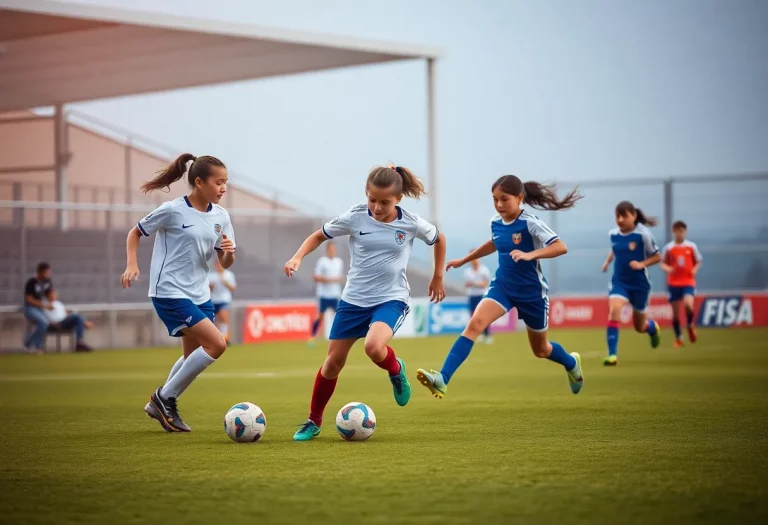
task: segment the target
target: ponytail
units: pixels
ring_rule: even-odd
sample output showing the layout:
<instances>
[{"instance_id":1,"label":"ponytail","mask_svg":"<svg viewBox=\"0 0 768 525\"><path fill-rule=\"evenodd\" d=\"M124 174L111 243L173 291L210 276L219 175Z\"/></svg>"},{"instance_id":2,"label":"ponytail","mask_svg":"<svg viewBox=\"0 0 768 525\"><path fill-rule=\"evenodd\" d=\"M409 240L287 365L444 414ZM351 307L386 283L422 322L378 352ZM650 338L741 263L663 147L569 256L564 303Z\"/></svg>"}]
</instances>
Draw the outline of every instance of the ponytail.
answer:
<instances>
[{"instance_id":1,"label":"ponytail","mask_svg":"<svg viewBox=\"0 0 768 525\"><path fill-rule=\"evenodd\" d=\"M575 189L568 193L561 199L556 194L554 184L549 185L533 181L529 181L524 183L516 176L512 175L506 175L499 178L492 186L492 191L499 187L505 193L512 195L523 195L523 202L539 209L554 211L568 209L574 206L583 196Z\"/></svg>"},{"instance_id":2,"label":"ponytail","mask_svg":"<svg viewBox=\"0 0 768 525\"><path fill-rule=\"evenodd\" d=\"M635 214L635 225L641 224L653 227L658 224L658 219L655 217L649 217L645 215L641 209L637 208L630 201L622 201L616 205L615 214L618 216L624 216L628 214Z\"/></svg>"},{"instance_id":3,"label":"ponytail","mask_svg":"<svg viewBox=\"0 0 768 525\"><path fill-rule=\"evenodd\" d=\"M369 173L367 180L366 186L372 185L378 188L393 188L393 192L398 195L403 195L418 200L427 193L421 180L408 168L393 165L388 167L375 167Z\"/></svg>"},{"instance_id":4,"label":"ponytail","mask_svg":"<svg viewBox=\"0 0 768 525\"><path fill-rule=\"evenodd\" d=\"M183 153L164 169L158 172L153 179L144 183L141 187L144 194L157 190L165 189L170 190L170 185L181 179L184 174L188 172L188 182L190 187L194 187L195 180L199 178L204 181L210 176L212 168L217 167L225 168L225 166L217 157L207 156L196 157L190 153Z\"/></svg>"}]
</instances>

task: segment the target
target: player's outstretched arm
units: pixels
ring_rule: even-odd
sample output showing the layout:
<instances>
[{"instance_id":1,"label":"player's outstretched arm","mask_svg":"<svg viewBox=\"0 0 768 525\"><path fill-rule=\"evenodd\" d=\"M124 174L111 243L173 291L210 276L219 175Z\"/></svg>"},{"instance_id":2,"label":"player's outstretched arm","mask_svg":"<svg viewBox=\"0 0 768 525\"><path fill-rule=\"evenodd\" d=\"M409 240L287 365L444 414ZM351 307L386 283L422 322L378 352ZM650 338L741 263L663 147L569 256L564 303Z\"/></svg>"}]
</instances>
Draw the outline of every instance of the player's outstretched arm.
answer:
<instances>
[{"instance_id":1,"label":"player's outstretched arm","mask_svg":"<svg viewBox=\"0 0 768 525\"><path fill-rule=\"evenodd\" d=\"M321 230L317 230L306 239L291 259L285 264L284 269L287 276L291 277L299 268L304 257L318 248L327 238Z\"/></svg>"},{"instance_id":2,"label":"player's outstretched arm","mask_svg":"<svg viewBox=\"0 0 768 525\"><path fill-rule=\"evenodd\" d=\"M445 290L443 281L445 268L446 244L446 239L443 233L439 233L433 248L434 258L434 266L433 275L428 288L428 294L431 301L438 302L442 301L445 297Z\"/></svg>"},{"instance_id":3,"label":"player's outstretched arm","mask_svg":"<svg viewBox=\"0 0 768 525\"><path fill-rule=\"evenodd\" d=\"M125 289L131 286L133 281L138 280L140 273L137 260L138 258L138 251L139 241L142 235L137 226L135 226L129 231L126 243L126 250L127 260L126 269L121 277L121 286Z\"/></svg>"},{"instance_id":4,"label":"player's outstretched arm","mask_svg":"<svg viewBox=\"0 0 768 525\"><path fill-rule=\"evenodd\" d=\"M489 240L482 245L471 252L463 258L449 261L446 266L446 270L453 268L458 268L469 262L492 254L496 252L496 247L492 240Z\"/></svg>"},{"instance_id":5,"label":"player's outstretched arm","mask_svg":"<svg viewBox=\"0 0 768 525\"><path fill-rule=\"evenodd\" d=\"M604 262L601 268L601 272L606 272L610 265L613 261L614 259L614 255L612 251L611 251Z\"/></svg>"}]
</instances>

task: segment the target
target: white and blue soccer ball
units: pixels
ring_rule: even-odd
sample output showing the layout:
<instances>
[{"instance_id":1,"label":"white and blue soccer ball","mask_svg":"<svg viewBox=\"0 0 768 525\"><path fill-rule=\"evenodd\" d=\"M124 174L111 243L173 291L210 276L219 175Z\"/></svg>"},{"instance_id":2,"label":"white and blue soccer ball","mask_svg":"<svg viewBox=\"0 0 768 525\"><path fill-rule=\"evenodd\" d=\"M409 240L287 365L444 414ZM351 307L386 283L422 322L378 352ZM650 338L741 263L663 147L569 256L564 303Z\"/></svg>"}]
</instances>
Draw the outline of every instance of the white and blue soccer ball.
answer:
<instances>
[{"instance_id":1,"label":"white and blue soccer ball","mask_svg":"<svg viewBox=\"0 0 768 525\"><path fill-rule=\"evenodd\" d=\"M227 412L224 419L224 428L226 433L233 441L240 442L256 442L262 437L266 429L267 422L263 411L257 406L249 402L241 402L231 407Z\"/></svg>"},{"instance_id":2,"label":"white and blue soccer ball","mask_svg":"<svg viewBox=\"0 0 768 525\"><path fill-rule=\"evenodd\" d=\"M338 413L336 419L336 428L342 438L348 441L365 441L373 435L376 425L376 417L370 406L360 402L352 402L344 405Z\"/></svg>"}]
</instances>

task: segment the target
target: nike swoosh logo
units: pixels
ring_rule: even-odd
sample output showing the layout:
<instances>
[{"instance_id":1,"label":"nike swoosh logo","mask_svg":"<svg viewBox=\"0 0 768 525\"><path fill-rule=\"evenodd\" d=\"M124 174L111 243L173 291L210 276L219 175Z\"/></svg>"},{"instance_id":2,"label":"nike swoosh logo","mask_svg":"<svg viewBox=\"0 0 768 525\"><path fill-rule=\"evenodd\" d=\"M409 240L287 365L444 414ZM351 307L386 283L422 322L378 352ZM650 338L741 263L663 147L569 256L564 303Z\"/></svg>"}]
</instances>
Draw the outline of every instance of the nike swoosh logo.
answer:
<instances>
[{"instance_id":1,"label":"nike swoosh logo","mask_svg":"<svg viewBox=\"0 0 768 525\"><path fill-rule=\"evenodd\" d=\"M502 236L493 236L492 239L495 240L501 237Z\"/></svg>"},{"instance_id":2,"label":"nike swoosh logo","mask_svg":"<svg viewBox=\"0 0 768 525\"><path fill-rule=\"evenodd\" d=\"M367 235L375 232L365 232L361 231L360 230L359 235L364 236L362 235Z\"/></svg>"},{"instance_id":3,"label":"nike swoosh logo","mask_svg":"<svg viewBox=\"0 0 768 525\"><path fill-rule=\"evenodd\" d=\"M193 224L189 225L182 224L182 228L185 229L189 228L189 227L193 226Z\"/></svg>"}]
</instances>

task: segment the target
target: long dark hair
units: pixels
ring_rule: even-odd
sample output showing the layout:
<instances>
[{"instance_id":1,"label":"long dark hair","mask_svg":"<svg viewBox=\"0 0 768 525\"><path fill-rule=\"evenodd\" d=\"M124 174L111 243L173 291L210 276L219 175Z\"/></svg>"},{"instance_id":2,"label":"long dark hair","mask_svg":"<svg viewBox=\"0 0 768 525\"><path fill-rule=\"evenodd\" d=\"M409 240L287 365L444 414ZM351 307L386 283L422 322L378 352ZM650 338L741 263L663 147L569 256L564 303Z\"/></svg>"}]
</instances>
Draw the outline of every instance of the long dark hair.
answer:
<instances>
[{"instance_id":1,"label":"long dark hair","mask_svg":"<svg viewBox=\"0 0 768 525\"><path fill-rule=\"evenodd\" d=\"M570 208L574 206L576 202L584 197L579 193L577 188L568 193L560 200L555 191L556 186L553 184L544 184L533 181L528 181L524 183L516 176L512 175L504 175L495 181L492 187L492 191L500 187L503 192L512 195L518 195L523 194L523 202L539 209L556 211Z\"/></svg>"},{"instance_id":2,"label":"long dark hair","mask_svg":"<svg viewBox=\"0 0 768 525\"><path fill-rule=\"evenodd\" d=\"M616 216L625 216L628 214L636 214L635 224L641 224L651 226L656 226L659 220L655 217L649 217L644 214L641 209L637 208L630 201L621 201L616 205L615 212Z\"/></svg>"},{"instance_id":3,"label":"long dark hair","mask_svg":"<svg viewBox=\"0 0 768 525\"><path fill-rule=\"evenodd\" d=\"M144 194L164 188L169 189L171 184L181 179L184 174L187 170L187 162L192 161L187 178L190 187L194 188L195 181L198 177L204 181L211 175L213 167L227 167L218 158L211 156L204 156L196 157L190 153L183 153L164 169L158 172L153 179L144 183L141 188Z\"/></svg>"},{"instance_id":4,"label":"long dark hair","mask_svg":"<svg viewBox=\"0 0 768 525\"><path fill-rule=\"evenodd\" d=\"M404 195L419 200L419 198L427 193L421 180L413 174L411 170L405 167L397 166L385 166L373 167L367 178L366 186L371 185L382 189L393 187L393 192L397 195Z\"/></svg>"}]
</instances>

